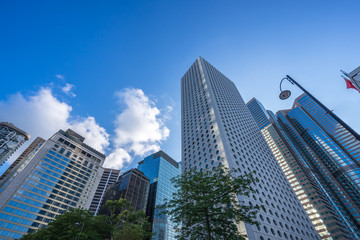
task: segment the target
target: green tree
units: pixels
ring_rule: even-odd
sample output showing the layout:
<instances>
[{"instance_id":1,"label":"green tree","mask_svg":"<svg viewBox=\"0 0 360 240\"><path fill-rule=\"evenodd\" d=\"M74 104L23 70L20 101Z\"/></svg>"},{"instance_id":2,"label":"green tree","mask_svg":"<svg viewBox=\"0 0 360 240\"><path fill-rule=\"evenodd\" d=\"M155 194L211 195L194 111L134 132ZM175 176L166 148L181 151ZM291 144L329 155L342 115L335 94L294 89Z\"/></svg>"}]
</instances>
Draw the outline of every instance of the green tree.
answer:
<instances>
[{"instance_id":1,"label":"green tree","mask_svg":"<svg viewBox=\"0 0 360 240\"><path fill-rule=\"evenodd\" d=\"M142 240L149 239L152 235L151 230L151 226L147 219L148 219L143 211L139 211L135 212L134 209L127 200L123 199L113 201L109 200L105 203L104 207L109 214L109 222L112 226L111 239L120 240Z\"/></svg>"},{"instance_id":2,"label":"green tree","mask_svg":"<svg viewBox=\"0 0 360 240\"><path fill-rule=\"evenodd\" d=\"M238 201L237 195L248 196L256 191L251 187L257 182L252 173L244 175L237 174L237 170L230 171L226 168L219 166L210 171L200 172L188 171L172 180L174 184L179 190L178 192L173 194L172 200L166 202L161 208L164 209L163 213L169 214L175 223L179 226L177 230L179 239L203 239L212 240L219 239L236 240L245 239L245 235L239 232L237 225L243 222L256 225L260 224L255 220L258 212L262 206L247 205L242 201Z\"/></svg>"},{"instance_id":3,"label":"green tree","mask_svg":"<svg viewBox=\"0 0 360 240\"><path fill-rule=\"evenodd\" d=\"M62 240L78 240L76 239L86 240L109 239L112 227L107 220L107 216L98 216L94 217L88 210L76 209L71 209L63 214L58 216L55 220L50 223L47 228L40 229L34 233L31 233L24 236L20 239L29 240L51 240L55 239Z\"/></svg>"},{"instance_id":4,"label":"green tree","mask_svg":"<svg viewBox=\"0 0 360 240\"><path fill-rule=\"evenodd\" d=\"M60 215L45 228L40 229L35 232L25 235L20 239L25 240L97 240L101 239L124 240L142 240L149 239L152 235L151 230L151 226L147 219L148 219L143 211L139 211L135 212L128 201L123 199L112 201L107 201L104 206L107 211L108 215L101 215L93 216L88 210L76 209L71 209Z\"/></svg>"}]
</instances>

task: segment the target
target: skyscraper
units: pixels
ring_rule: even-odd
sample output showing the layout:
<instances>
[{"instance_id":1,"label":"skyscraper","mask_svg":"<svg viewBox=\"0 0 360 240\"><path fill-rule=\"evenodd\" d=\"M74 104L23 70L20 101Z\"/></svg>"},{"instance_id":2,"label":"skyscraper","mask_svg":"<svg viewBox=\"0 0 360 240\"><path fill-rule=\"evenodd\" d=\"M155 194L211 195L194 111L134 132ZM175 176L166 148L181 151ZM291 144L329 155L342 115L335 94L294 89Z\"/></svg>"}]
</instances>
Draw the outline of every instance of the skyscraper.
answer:
<instances>
[{"instance_id":1,"label":"skyscraper","mask_svg":"<svg viewBox=\"0 0 360 240\"><path fill-rule=\"evenodd\" d=\"M238 174L256 171L255 177L260 180L254 187L256 193L249 196L238 196L239 200L249 204L265 205L265 211L261 211L258 215L259 227L247 224L239 226L241 232L247 234L250 239L320 239L276 160L261 133L257 125L234 84L226 77L202 58L200 56L182 78L181 84L182 98L182 171L186 171L191 168L200 171L211 171L213 166L221 164L231 169L236 169L240 171Z\"/></svg>"},{"instance_id":2,"label":"skyscraper","mask_svg":"<svg viewBox=\"0 0 360 240\"><path fill-rule=\"evenodd\" d=\"M99 184L97 187L96 191L91 203L89 210L96 215L97 215L100 209L104 195L109 186L118 181L121 173L121 171L116 169L104 168L103 171Z\"/></svg>"},{"instance_id":3,"label":"skyscraper","mask_svg":"<svg viewBox=\"0 0 360 240\"><path fill-rule=\"evenodd\" d=\"M164 204L164 199L172 199L172 194L176 192L177 190L172 183L171 179L181 174L180 164L174 160L163 151L159 151L145 158L139 163L138 168L140 170L150 179L150 187L149 196L146 213L152 225L152 232L155 234L152 239L163 240L175 240L176 233L175 232L175 223L172 222L168 215L164 214L161 214L162 210L158 209L157 206Z\"/></svg>"},{"instance_id":4,"label":"skyscraper","mask_svg":"<svg viewBox=\"0 0 360 240\"><path fill-rule=\"evenodd\" d=\"M135 211L143 210L145 213L147 204L150 184L149 178L145 176L143 172L137 169L130 169L119 176L119 180L108 187L104 195L99 213L103 214L107 214L107 210L103 208L104 204L109 200L118 200L121 198L125 199L130 202L131 206L133 207Z\"/></svg>"},{"instance_id":5,"label":"skyscraper","mask_svg":"<svg viewBox=\"0 0 360 240\"><path fill-rule=\"evenodd\" d=\"M279 122L300 153L306 158L312 167L324 180L337 197L344 205L347 211L357 224L359 230L360 222L360 176L359 151L360 147L359 143L349 131L348 131L339 123L329 115L315 102L305 94L303 94L295 100L293 109L280 111L277 114Z\"/></svg>"},{"instance_id":6,"label":"skyscraper","mask_svg":"<svg viewBox=\"0 0 360 240\"><path fill-rule=\"evenodd\" d=\"M24 131L16 127L12 124L7 122L0 122L0 166L21 146L24 142L30 139L30 135Z\"/></svg>"},{"instance_id":7,"label":"skyscraper","mask_svg":"<svg viewBox=\"0 0 360 240\"><path fill-rule=\"evenodd\" d=\"M12 179L4 189L0 195L0 239L16 239L27 233L32 232L37 229L44 227L58 215L70 208L81 208L88 209L92 198L95 192L97 184L100 179L99 168L103 163L106 156L92 148L83 142L85 139L81 136L68 128L67 132L60 130L44 143L42 147L34 154L24 168L14 173Z\"/></svg>"},{"instance_id":8,"label":"skyscraper","mask_svg":"<svg viewBox=\"0 0 360 240\"><path fill-rule=\"evenodd\" d=\"M269 146L281 167L297 196L322 239L356 239L360 235L355 223L349 215L341 201L336 197L328 186L308 162L308 160L301 155L281 128L276 119L275 115L269 111L267 112L261 103L257 99L253 98L247 104L247 105Z\"/></svg>"},{"instance_id":9,"label":"skyscraper","mask_svg":"<svg viewBox=\"0 0 360 240\"><path fill-rule=\"evenodd\" d=\"M10 178L13 178L15 172L20 171L28 164L30 160L33 156L40 148L44 143L46 141L38 136L24 151L10 166L0 177L0 194L4 189L4 187L6 187L12 179Z\"/></svg>"}]
</instances>

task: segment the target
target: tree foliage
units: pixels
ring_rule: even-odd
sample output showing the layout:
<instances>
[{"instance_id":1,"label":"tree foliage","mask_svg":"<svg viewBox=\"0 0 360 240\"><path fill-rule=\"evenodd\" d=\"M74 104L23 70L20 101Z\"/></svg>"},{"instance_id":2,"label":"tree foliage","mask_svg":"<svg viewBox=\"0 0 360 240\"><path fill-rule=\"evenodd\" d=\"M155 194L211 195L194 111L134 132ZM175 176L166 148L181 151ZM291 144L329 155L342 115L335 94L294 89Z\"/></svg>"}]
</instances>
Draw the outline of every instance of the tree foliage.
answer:
<instances>
[{"instance_id":1,"label":"tree foliage","mask_svg":"<svg viewBox=\"0 0 360 240\"><path fill-rule=\"evenodd\" d=\"M104 207L108 210L109 214L109 221L113 228L112 235L113 239L120 240L138 240L147 239L152 236L151 231L151 225L147 220L148 218L143 211L139 211L135 212L128 201L123 199L121 199L114 201L108 200Z\"/></svg>"},{"instance_id":2,"label":"tree foliage","mask_svg":"<svg viewBox=\"0 0 360 240\"><path fill-rule=\"evenodd\" d=\"M122 199L112 201L107 201L104 207L108 209L109 215L101 215L93 216L88 210L76 209L71 209L61 215L60 215L45 228L40 229L35 232L25 235L20 239L29 240L96 240L100 239L123 240L145 240L152 236L151 231L151 227L144 212L140 211L135 212L128 201Z\"/></svg>"},{"instance_id":3,"label":"tree foliage","mask_svg":"<svg viewBox=\"0 0 360 240\"><path fill-rule=\"evenodd\" d=\"M59 216L53 221L49 224L47 228L40 229L34 233L28 234L21 238L28 240L28 239L35 240L39 239L46 240L51 240L55 239L62 240L78 239L87 240L106 239L110 237L109 233L111 229L111 225L105 220L105 216L100 216L94 217L88 210L76 209L70 209L70 210Z\"/></svg>"},{"instance_id":4,"label":"tree foliage","mask_svg":"<svg viewBox=\"0 0 360 240\"><path fill-rule=\"evenodd\" d=\"M258 212L262 206L245 205L245 202L238 200L237 195L248 196L254 192L253 185L256 181L252 173L244 175L237 174L237 170L229 170L220 166L215 168L211 171L201 172L188 171L172 180L175 185L179 190L178 192L173 194L172 200L168 201L160 207L168 214L173 217L172 218L179 226L177 230L179 239L205 239L209 240L220 239L234 240L245 239L245 235L241 234L237 226L242 222L258 225L259 223L255 220Z\"/></svg>"}]
</instances>

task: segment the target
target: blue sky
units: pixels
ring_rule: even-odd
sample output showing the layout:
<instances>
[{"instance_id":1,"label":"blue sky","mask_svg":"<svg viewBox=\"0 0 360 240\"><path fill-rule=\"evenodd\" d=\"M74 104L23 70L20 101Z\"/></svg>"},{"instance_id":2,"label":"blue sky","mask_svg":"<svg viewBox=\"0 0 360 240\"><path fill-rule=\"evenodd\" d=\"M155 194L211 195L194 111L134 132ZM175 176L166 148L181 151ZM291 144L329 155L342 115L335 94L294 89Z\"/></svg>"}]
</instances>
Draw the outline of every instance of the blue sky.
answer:
<instances>
[{"instance_id":1,"label":"blue sky","mask_svg":"<svg viewBox=\"0 0 360 240\"><path fill-rule=\"evenodd\" d=\"M33 139L38 135L47 138L59 128L72 127L87 137L89 143L111 155L110 166L127 168L136 166L137 162L154 150L161 148L179 162L181 156L180 111L180 79L197 57L201 56L234 81L246 102L255 96L268 109L275 111L291 107L294 99L301 92L289 83L284 83L284 88L289 88L293 93L291 100L283 101L278 99L280 79L288 73L356 130L360 131L359 113L360 95L354 90L347 90L340 76L340 69L349 72L360 65L359 31L360 19L360 1L182 1L0 1L0 77L1 81L0 96L0 121L9 121L29 132Z\"/></svg>"}]
</instances>

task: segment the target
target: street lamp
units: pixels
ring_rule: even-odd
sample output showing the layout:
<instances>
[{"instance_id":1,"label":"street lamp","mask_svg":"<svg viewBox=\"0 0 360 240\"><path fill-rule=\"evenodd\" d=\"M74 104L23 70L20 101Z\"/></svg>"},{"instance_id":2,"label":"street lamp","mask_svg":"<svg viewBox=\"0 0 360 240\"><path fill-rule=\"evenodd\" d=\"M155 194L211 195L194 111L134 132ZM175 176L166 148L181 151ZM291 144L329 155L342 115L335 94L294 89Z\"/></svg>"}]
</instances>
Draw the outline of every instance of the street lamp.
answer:
<instances>
[{"instance_id":1,"label":"street lamp","mask_svg":"<svg viewBox=\"0 0 360 240\"><path fill-rule=\"evenodd\" d=\"M79 240L81 236L81 234L83 230L83 228L85 224L85 222L83 222L80 232L77 238L77 240ZM76 227L77 226L81 224L78 222L75 223Z\"/></svg>"},{"instance_id":2,"label":"street lamp","mask_svg":"<svg viewBox=\"0 0 360 240\"><path fill-rule=\"evenodd\" d=\"M282 90L281 85L283 81L283 80L287 80L294 85L295 85L298 87L311 98L321 107L325 110L326 114L330 115L346 129L359 141L360 141L360 137L358 133L356 132L349 126L344 122L336 115L318 100L311 94L298 83L292 78L288 75L285 75L287 76L283 78L280 83L280 88L281 94L280 92L279 98L282 100L284 100L290 97L291 93L289 90Z\"/></svg>"},{"instance_id":3,"label":"street lamp","mask_svg":"<svg viewBox=\"0 0 360 240\"><path fill-rule=\"evenodd\" d=\"M287 79L285 80L289 80L289 82L293 84L287 77L285 77L281 80L280 85L280 93L279 98L282 100L284 100L290 97L291 93L290 90L282 90L281 86L283 81L283 80Z\"/></svg>"}]
</instances>

